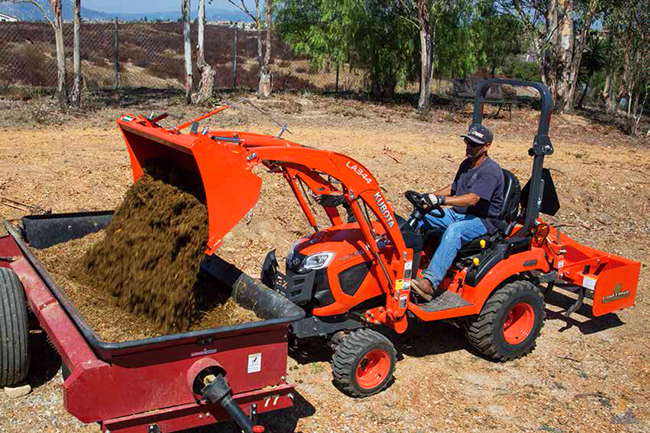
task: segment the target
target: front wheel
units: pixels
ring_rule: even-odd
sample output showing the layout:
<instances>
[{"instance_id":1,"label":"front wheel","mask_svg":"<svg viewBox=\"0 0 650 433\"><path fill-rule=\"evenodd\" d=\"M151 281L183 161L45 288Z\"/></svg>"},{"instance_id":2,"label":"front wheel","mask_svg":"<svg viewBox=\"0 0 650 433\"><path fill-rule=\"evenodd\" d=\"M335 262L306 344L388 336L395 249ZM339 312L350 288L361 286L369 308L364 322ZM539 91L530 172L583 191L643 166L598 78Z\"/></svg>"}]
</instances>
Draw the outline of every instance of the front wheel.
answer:
<instances>
[{"instance_id":1,"label":"front wheel","mask_svg":"<svg viewBox=\"0 0 650 433\"><path fill-rule=\"evenodd\" d=\"M391 341L381 334L373 330L367 329L359 329L345 337L338 346L334 355L332 365L334 384L352 397L365 397L378 393L388 385L393 375L396 359L396 351Z\"/></svg>"},{"instance_id":2,"label":"front wheel","mask_svg":"<svg viewBox=\"0 0 650 433\"><path fill-rule=\"evenodd\" d=\"M538 287L528 281L522 280L517 280L506 284L495 292L484 305L479 315L468 324L467 333L469 342L484 355L496 360L505 361L521 357L531 352L534 348L542 327L545 315L544 299Z\"/></svg>"}]
</instances>

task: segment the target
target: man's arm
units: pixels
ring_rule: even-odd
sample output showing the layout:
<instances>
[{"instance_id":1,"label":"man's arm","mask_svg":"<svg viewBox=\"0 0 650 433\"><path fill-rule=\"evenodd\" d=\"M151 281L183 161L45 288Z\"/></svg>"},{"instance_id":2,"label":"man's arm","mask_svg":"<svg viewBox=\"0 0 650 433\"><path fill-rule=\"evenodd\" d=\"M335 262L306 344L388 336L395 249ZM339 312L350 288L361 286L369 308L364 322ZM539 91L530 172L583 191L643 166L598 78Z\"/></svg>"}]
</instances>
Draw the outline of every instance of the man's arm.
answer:
<instances>
[{"instance_id":1,"label":"man's arm","mask_svg":"<svg viewBox=\"0 0 650 433\"><path fill-rule=\"evenodd\" d=\"M476 205L480 201L480 197L476 194L472 193L468 193L460 196L451 196L445 197L444 204L450 206L467 207L471 207Z\"/></svg>"},{"instance_id":2,"label":"man's arm","mask_svg":"<svg viewBox=\"0 0 650 433\"><path fill-rule=\"evenodd\" d=\"M434 192L434 195L439 196L451 196L452 194L452 186L450 183L449 185Z\"/></svg>"},{"instance_id":3,"label":"man's arm","mask_svg":"<svg viewBox=\"0 0 650 433\"><path fill-rule=\"evenodd\" d=\"M496 177L492 175L488 175L486 176L481 176L477 181L471 192L460 196L452 196L430 195L429 200L431 205L434 206L439 204L443 205L463 207L469 207L476 206L482 198L487 201L490 200L497 183Z\"/></svg>"}]
</instances>

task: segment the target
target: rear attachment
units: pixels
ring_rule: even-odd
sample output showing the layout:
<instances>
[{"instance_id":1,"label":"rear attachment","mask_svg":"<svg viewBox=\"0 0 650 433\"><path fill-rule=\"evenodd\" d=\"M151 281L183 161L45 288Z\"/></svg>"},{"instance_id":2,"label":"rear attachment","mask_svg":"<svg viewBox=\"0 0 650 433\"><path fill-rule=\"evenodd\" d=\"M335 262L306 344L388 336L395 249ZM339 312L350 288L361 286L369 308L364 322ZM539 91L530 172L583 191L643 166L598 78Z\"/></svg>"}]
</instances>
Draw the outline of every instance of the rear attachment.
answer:
<instances>
[{"instance_id":1,"label":"rear attachment","mask_svg":"<svg viewBox=\"0 0 650 433\"><path fill-rule=\"evenodd\" d=\"M567 316L580 308L585 297L593 300L592 304L593 316L600 316L629 307L634 306L640 272L641 264L632 260L584 246L551 227L549 234L546 240L554 267L557 271L557 278L577 287L578 300L567 312Z\"/></svg>"}]
</instances>

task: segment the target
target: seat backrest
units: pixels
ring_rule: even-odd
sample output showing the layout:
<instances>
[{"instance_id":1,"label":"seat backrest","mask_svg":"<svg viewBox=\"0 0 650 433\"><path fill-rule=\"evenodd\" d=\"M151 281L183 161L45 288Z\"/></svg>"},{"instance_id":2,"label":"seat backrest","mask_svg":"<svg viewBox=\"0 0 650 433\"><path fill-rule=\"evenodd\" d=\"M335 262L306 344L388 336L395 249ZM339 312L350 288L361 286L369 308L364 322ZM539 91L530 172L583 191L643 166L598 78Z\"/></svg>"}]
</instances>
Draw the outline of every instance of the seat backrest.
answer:
<instances>
[{"instance_id":1,"label":"seat backrest","mask_svg":"<svg viewBox=\"0 0 650 433\"><path fill-rule=\"evenodd\" d=\"M507 223L515 221L518 212L521 190L520 184L517 178L510 171L503 169L504 179L504 198L500 218Z\"/></svg>"}]
</instances>

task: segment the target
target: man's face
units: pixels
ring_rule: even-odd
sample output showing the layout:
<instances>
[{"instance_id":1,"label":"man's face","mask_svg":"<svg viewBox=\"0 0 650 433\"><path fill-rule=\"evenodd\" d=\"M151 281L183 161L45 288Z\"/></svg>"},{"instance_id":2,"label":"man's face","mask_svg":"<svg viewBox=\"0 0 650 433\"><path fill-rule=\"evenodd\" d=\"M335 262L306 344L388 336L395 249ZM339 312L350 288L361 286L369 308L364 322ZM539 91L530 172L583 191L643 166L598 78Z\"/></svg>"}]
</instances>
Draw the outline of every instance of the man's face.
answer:
<instances>
[{"instance_id":1,"label":"man's face","mask_svg":"<svg viewBox=\"0 0 650 433\"><path fill-rule=\"evenodd\" d=\"M479 157L483 154L486 153L490 146L490 143L484 144L479 144L465 137L466 152L466 156L470 158L475 159Z\"/></svg>"}]
</instances>

